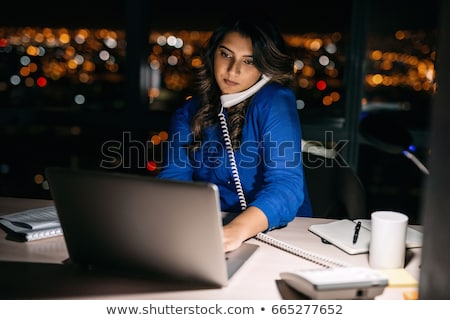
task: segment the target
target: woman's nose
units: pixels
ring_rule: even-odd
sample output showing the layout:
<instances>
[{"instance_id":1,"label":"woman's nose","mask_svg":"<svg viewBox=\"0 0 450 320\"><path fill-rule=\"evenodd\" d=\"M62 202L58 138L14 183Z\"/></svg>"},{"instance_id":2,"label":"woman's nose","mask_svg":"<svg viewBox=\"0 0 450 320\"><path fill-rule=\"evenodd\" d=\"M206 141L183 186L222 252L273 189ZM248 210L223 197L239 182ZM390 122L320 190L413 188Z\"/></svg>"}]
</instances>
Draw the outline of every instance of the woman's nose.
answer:
<instances>
[{"instance_id":1,"label":"woman's nose","mask_svg":"<svg viewBox=\"0 0 450 320\"><path fill-rule=\"evenodd\" d=\"M232 73L238 74L240 73L240 69L239 64L235 61L231 61L228 67L228 71Z\"/></svg>"}]
</instances>

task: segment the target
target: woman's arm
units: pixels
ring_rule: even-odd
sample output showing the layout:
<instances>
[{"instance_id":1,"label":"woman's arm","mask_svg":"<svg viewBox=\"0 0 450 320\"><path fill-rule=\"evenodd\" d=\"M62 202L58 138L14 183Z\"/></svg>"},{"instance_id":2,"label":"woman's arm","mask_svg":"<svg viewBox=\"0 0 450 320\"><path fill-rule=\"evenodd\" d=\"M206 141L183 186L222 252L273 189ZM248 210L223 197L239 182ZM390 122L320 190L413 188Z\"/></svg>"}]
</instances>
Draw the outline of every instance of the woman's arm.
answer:
<instances>
[{"instance_id":1,"label":"woman's arm","mask_svg":"<svg viewBox=\"0 0 450 320\"><path fill-rule=\"evenodd\" d=\"M260 165L263 169L260 173L262 177L257 184L260 184L260 188L253 196L248 195L248 207L224 228L224 246L226 251L233 250L240 246L242 242L254 236L258 233L287 225L295 216L305 197L304 180L301 157L301 129L296 107L295 97L291 91L285 88L273 87L264 91L254 101L253 107L250 111L247 125L250 126L247 135L248 141L262 139L262 161ZM245 171L252 172L241 165L240 169L242 181L248 188L253 182L251 175L247 175Z\"/></svg>"},{"instance_id":2,"label":"woman's arm","mask_svg":"<svg viewBox=\"0 0 450 320\"><path fill-rule=\"evenodd\" d=\"M298 210L303 203L305 196L301 149L301 128L296 106L295 96L291 90L278 86L272 86L267 90L263 90L255 98L255 106L252 117L257 119L254 123L259 132L262 146L262 164L260 187L259 191L247 202L248 206L258 207L266 215L269 225L269 230L283 226L290 222L295 217Z\"/></svg>"},{"instance_id":3,"label":"woman's arm","mask_svg":"<svg viewBox=\"0 0 450 320\"><path fill-rule=\"evenodd\" d=\"M234 250L238 248L244 241L265 230L268 228L268 223L266 215L257 207L250 206L244 211L223 228L224 234L224 248L225 252Z\"/></svg>"},{"instance_id":4,"label":"woman's arm","mask_svg":"<svg viewBox=\"0 0 450 320\"><path fill-rule=\"evenodd\" d=\"M171 120L169 131L169 137L168 141L163 141L162 145L163 155L163 160L162 169L158 176L160 178L180 180L191 181L193 172L189 160L186 147L192 140L192 136L190 128L190 121L195 105L191 99L182 107L176 110Z\"/></svg>"}]
</instances>

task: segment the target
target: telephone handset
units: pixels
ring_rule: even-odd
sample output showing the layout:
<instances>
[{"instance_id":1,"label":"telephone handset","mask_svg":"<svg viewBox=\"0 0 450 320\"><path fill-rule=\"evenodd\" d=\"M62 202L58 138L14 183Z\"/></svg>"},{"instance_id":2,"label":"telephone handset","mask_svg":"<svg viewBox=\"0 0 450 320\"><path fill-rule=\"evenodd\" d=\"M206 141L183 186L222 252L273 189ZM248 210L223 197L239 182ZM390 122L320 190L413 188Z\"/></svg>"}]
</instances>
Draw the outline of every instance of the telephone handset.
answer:
<instances>
[{"instance_id":1,"label":"telephone handset","mask_svg":"<svg viewBox=\"0 0 450 320\"><path fill-rule=\"evenodd\" d=\"M223 112L223 108L228 108L234 106L253 95L267 83L270 79L270 77L264 74L263 74L260 80L251 87L241 92L230 94L222 95L220 99L221 99L222 108L219 114L219 119L227 152L229 159L231 167L233 178L236 187L242 211L246 209L247 205L244 192L241 184L239 174L236 163L231 141L225 116Z\"/></svg>"},{"instance_id":2,"label":"telephone handset","mask_svg":"<svg viewBox=\"0 0 450 320\"><path fill-rule=\"evenodd\" d=\"M220 97L222 106L222 108L228 108L236 105L254 94L260 89L268 82L270 81L270 77L264 74L263 74L260 80L257 82L251 87L243 91L237 93L231 94L227 94L223 95Z\"/></svg>"}]
</instances>

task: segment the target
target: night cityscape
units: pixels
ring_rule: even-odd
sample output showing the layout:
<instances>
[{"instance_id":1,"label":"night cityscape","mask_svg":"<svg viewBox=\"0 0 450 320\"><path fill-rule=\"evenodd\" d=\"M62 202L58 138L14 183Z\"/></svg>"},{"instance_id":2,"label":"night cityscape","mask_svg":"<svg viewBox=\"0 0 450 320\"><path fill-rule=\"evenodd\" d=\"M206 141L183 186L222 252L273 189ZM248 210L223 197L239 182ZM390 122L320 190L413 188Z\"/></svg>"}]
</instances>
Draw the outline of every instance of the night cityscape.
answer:
<instances>
[{"instance_id":1,"label":"night cityscape","mask_svg":"<svg viewBox=\"0 0 450 320\"><path fill-rule=\"evenodd\" d=\"M140 88L146 95L146 105L129 105L127 88L127 36L125 28L46 27L45 18L40 26L28 25L23 20L23 26L0 26L0 100L2 148L0 163L0 194L49 198L48 187L42 172L48 164L94 168L102 161L101 146L107 141L123 141L125 134L132 141L138 141L149 148L145 161L137 160L138 155L128 154L131 159L116 159L118 170L137 172L141 174L153 174L160 159L152 159L158 152L158 145L164 136L170 115L191 93L192 69L201 64L200 50L211 31L184 27L167 30L155 28L148 32L144 54L145 60L139 68L141 73ZM419 137L416 152L423 161L428 152L423 132L427 131L432 97L436 89L434 64L436 59L436 30L434 25L427 28L395 29L390 32L368 33L363 82L363 93L360 105L362 113L383 110L392 110L390 117L396 118ZM347 25L328 32L283 33L295 60L296 88L298 113L304 126L304 138L309 139L308 126L323 123L341 123L346 115L348 64L352 63L348 55L352 39ZM359 167L360 175L370 193L388 197L402 189L412 200L409 211L417 207L421 184L421 173L412 167L412 176L399 185L399 179L375 165L375 168ZM358 163L365 163L368 158L388 158L395 165L403 166L405 159L378 152L362 144ZM155 167L150 171L146 165L147 161L155 161ZM392 187L380 187L388 179L392 179ZM119 164L125 160L128 165Z\"/></svg>"}]
</instances>

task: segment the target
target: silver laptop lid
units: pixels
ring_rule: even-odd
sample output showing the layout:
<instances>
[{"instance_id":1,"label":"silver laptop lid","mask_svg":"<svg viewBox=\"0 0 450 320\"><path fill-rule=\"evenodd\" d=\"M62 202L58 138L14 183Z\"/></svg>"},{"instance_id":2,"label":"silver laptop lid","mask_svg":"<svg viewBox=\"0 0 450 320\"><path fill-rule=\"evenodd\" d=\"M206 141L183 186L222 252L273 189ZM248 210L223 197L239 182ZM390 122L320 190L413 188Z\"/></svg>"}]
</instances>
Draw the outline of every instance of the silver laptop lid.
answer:
<instances>
[{"instance_id":1,"label":"silver laptop lid","mask_svg":"<svg viewBox=\"0 0 450 320\"><path fill-rule=\"evenodd\" d=\"M70 258L74 263L87 266L112 268L161 274L220 287L227 284L228 277L222 238L222 224L218 188L213 184L197 182L184 182L127 174L52 167L46 170L52 196L56 206Z\"/></svg>"}]
</instances>

